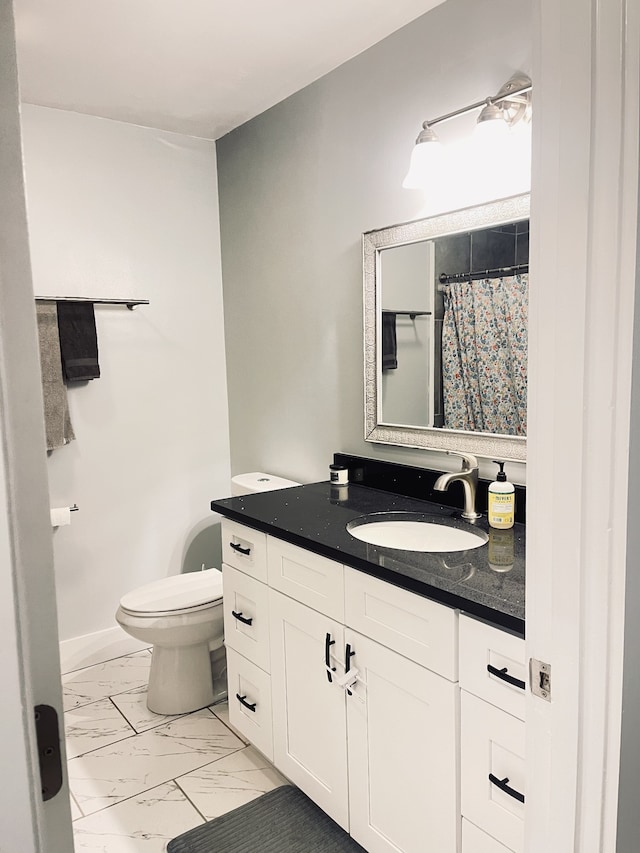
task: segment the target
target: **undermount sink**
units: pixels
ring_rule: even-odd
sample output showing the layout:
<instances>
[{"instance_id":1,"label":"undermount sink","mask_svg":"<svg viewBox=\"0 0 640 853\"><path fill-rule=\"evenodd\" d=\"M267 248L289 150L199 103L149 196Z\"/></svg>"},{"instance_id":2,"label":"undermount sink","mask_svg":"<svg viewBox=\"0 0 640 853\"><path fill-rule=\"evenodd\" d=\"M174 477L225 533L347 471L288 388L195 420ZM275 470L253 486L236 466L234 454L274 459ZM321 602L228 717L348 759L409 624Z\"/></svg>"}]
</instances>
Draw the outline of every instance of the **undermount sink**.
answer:
<instances>
[{"instance_id":1,"label":"undermount sink","mask_svg":"<svg viewBox=\"0 0 640 853\"><path fill-rule=\"evenodd\" d=\"M346 525L347 531L355 538L376 546L409 551L432 552L451 552L468 550L480 547L488 541L488 534L461 520L425 514L392 512L393 513L375 513L354 519Z\"/></svg>"}]
</instances>

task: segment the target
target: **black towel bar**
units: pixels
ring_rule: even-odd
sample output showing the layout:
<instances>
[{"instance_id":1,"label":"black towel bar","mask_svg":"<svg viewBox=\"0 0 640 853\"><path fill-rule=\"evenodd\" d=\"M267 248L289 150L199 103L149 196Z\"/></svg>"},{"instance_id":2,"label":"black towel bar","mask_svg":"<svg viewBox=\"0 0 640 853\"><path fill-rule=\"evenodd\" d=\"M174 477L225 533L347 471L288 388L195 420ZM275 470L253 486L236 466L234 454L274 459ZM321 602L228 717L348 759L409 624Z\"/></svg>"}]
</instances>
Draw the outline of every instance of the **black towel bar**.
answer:
<instances>
[{"instance_id":1,"label":"black towel bar","mask_svg":"<svg viewBox=\"0 0 640 853\"><path fill-rule=\"evenodd\" d=\"M67 297L45 296L36 296L35 301L68 302L87 302L95 304L125 305L129 310L133 310L138 305L146 305L150 304L149 300L129 299L93 298L87 297Z\"/></svg>"}]
</instances>

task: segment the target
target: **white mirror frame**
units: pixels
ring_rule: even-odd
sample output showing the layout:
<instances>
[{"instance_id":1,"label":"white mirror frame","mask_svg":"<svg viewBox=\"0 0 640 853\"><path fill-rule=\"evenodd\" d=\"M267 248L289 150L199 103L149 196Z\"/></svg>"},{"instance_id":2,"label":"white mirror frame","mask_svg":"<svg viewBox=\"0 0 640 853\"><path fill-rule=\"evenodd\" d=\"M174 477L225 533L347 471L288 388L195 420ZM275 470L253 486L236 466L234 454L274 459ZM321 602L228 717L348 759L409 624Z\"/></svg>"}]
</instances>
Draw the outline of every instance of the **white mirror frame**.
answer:
<instances>
[{"instance_id":1,"label":"white mirror frame","mask_svg":"<svg viewBox=\"0 0 640 853\"><path fill-rule=\"evenodd\" d=\"M477 432L383 424L378 422L379 400L379 370L381 343L381 318L376 308L380 302L380 250L458 233L500 225L528 218L530 213L530 195L524 194L452 212L363 233L364 321L364 437L366 441L416 448L466 452L483 457L520 461L526 460L526 437L509 436Z\"/></svg>"}]
</instances>

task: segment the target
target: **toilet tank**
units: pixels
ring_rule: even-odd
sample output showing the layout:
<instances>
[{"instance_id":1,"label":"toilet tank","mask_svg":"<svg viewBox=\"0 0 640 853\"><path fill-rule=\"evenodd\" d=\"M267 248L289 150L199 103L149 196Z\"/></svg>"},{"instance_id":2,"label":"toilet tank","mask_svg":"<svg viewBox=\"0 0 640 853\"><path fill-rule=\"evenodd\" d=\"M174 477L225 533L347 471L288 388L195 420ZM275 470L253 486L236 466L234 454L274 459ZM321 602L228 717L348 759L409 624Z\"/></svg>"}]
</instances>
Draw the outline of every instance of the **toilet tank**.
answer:
<instances>
[{"instance_id":1,"label":"toilet tank","mask_svg":"<svg viewBox=\"0 0 640 853\"><path fill-rule=\"evenodd\" d=\"M263 492L297 486L301 483L262 472L252 472L250 473L245 473L234 476L231 481L231 492L232 496L237 496L259 492Z\"/></svg>"}]
</instances>

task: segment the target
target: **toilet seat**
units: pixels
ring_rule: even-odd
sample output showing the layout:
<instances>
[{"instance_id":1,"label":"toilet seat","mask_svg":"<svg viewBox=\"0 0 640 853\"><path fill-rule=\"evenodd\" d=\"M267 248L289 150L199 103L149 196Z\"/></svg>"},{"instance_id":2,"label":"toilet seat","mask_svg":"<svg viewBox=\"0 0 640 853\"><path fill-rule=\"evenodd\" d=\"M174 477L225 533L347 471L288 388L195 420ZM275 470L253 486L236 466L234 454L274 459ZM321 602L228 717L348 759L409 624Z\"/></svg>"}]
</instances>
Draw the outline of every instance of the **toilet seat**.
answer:
<instances>
[{"instance_id":1,"label":"toilet seat","mask_svg":"<svg viewBox=\"0 0 640 853\"><path fill-rule=\"evenodd\" d=\"M222 600L222 573L216 568L169 577L149 583L124 595L120 602L120 609L129 615L141 617L156 617L183 614L206 609Z\"/></svg>"}]
</instances>

